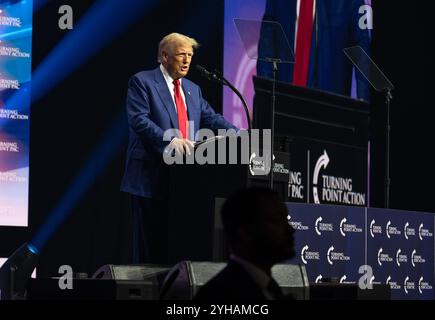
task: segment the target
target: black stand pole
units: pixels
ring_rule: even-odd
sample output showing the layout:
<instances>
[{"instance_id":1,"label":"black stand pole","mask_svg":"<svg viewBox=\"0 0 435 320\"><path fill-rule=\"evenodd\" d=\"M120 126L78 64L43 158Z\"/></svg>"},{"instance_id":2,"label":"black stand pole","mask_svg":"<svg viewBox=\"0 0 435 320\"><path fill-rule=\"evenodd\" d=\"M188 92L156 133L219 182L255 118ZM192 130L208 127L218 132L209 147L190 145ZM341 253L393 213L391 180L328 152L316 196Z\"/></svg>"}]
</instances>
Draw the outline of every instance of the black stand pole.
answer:
<instances>
[{"instance_id":1,"label":"black stand pole","mask_svg":"<svg viewBox=\"0 0 435 320\"><path fill-rule=\"evenodd\" d=\"M278 68L277 63L280 62L278 59L271 59L271 61L273 65L273 76L271 104L272 104L271 109L271 142L270 163L270 167L269 186L271 190L273 190L274 182L274 171L273 173L274 165L274 143L275 121L275 117L276 95L276 75Z\"/></svg>"},{"instance_id":2,"label":"black stand pole","mask_svg":"<svg viewBox=\"0 0 435 320\"><path fill-rule=\"evenodd\" d=\"M392 97L391 91L392 90L388 89L386 96L387 117L386 132L386 163L385 184L385 208L387 209L389 208L390 188L390 133L391 129L390 124L390 104Z\"/></svg>"}]
</instances>

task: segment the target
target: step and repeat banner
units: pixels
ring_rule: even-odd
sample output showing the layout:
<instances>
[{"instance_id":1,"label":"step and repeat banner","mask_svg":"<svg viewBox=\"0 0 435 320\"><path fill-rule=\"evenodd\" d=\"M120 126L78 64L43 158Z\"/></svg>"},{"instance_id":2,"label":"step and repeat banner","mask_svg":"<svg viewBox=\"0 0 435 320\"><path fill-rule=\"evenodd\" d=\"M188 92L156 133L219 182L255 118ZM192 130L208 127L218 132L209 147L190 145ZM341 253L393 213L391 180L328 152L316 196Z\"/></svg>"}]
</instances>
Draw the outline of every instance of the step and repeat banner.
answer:
<instances>
[{"instance_id":1,"label":"step and repeat banner","mask_svg":"<svg viewBox=\"0 0 435 320\"><path fill-rule=\"evenodd\" d=\"M305 264L310 282L320 282L326 278L336 278L342 283L359 283L360 278L367 275L370 282L374 284L390 284L392 299L434 299L434 226L435 214L418 212L331 205L317 205L297 203L287 203L288 211L288 222L296 231L295 238L296 257L290 262Z\"/></svg>"},{"instance_id":2,"label":"step and repeat banner","mask_svg":"<svg viewBox=\"0 0 435 320\"><path fill-rule=\"evenodd\" d=\"M28 226L29 159L30 109L31 54L32 38L32 9L33 1L29 0L0 0L0 226Z\"/></svg>"}]
</instances>

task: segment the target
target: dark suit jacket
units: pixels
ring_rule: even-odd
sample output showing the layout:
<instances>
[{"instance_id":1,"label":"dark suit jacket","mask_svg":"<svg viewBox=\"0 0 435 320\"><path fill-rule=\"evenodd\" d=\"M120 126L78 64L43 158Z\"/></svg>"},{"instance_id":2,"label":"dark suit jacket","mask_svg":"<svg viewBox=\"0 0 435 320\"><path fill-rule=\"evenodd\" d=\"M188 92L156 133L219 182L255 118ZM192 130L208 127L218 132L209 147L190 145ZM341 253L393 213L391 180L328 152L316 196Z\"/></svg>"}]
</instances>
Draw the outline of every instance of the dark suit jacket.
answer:
<instances>
[{"instance_id":1,"label":"dark suit jacket","mask_svg":"<svg viewBox=\"0 0 435 320\"><path fill-rule=\"evenodd\" d=\"M360 6L364 4L364 0L317 0L318 32L314 23L312 40L308 82L307 86L343 95L350 96L352 79L352 65L343 52L343 48L359 45L370 55L370 38L369 31L360 29L359 22L360 17L359 10ZM267 0L266 8L263 20L279 22L282 26L292 51L294 51L295 41L296 0ZM357 70L356 75L358 97L369 101L369 83ZM279 65L277 80L288 82L293 82L293 64L286 64ZM272 69L270 63L259 61L257 65L257 75L272 78ZM259 57L274 56L274 48L269 45L262 45L260 40ZM273 38L266 30L261 36Z\"/></svg>"},{"instance_id":2,"label":"dark suit jacket","mask_svg":"<svg viewBox=\"0 0 435 320\"><path fill-rule=\"evenodd\" d=\"M178 120L174 103L160 68L152 70L140 72L131 77L129 81L126 108L130 131L125 171L121 186L121 191L147 198L161 198L164 192L165 178L165 167L162 157L162 153L169 142L163 140L165 130L173 128L178 129ZM231 128L237 129L220 115L216 113L202 96L200 88L196 84L183 77L182 84L187 106L189 121L194 121L194 134L201 128L208 128L215 130L222 128L227 129Z\"/></svg>"},{"instance_id":3,"label":"dark suit jacket","mask_svg":"<svg viewBox=\"0 0 435 320\"><path fill-rule=\"evenodd\" d=\"M248 273L237 263L230 260L227 266L213 278L202 287L194 298L194 300L205 301L215 301L219 300L238 301L244 301L267 300L261 289Z\"/></svg>"}]
</instances>

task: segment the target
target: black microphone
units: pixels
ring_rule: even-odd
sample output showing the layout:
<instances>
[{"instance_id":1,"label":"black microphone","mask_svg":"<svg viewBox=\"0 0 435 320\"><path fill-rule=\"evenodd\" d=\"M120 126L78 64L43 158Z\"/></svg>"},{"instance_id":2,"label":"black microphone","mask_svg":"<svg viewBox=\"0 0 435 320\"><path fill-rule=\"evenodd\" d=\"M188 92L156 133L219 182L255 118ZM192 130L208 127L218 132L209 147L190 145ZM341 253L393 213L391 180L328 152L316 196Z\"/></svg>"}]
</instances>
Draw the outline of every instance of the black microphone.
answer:
<instances>
[{"instance_id":1,"label":"black microphone","mask_svg":"<svg viewBox=\"0 0 435 320\"><path fill-rule=\"evenodd\" d=\"M196 69L205 77L210 80L214 80L220 82L222 82L222 80L216 73L208 71L207 69L200 65L196 65Z\"/></svg>"}]
</instances>

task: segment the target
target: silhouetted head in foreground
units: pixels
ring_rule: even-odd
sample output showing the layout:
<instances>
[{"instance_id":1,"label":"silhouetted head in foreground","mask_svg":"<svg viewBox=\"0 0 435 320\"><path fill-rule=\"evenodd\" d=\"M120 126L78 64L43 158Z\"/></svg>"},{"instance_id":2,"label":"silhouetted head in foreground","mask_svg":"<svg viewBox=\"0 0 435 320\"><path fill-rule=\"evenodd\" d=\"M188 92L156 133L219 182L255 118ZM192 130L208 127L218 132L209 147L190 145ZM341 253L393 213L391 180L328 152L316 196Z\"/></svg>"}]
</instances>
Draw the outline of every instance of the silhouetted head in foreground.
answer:
<instances>
[{"instance_id":1,"label":"silhouetted head in foreground","mask_svg":"<svg viewBox=\"0 0 435 320\"><path fill-rule=\"evenodd\" d=\"M264 270L268 273L273 265L284 260L290 259L295 256L293 235L294 229L287 223L287 209L276 193L269 189L256 187L242 190L229 197L222 208L222 220L231 248L232 253L251 262Z\"/></svg>"}]
</instances>

